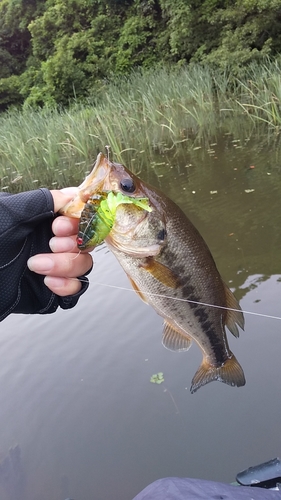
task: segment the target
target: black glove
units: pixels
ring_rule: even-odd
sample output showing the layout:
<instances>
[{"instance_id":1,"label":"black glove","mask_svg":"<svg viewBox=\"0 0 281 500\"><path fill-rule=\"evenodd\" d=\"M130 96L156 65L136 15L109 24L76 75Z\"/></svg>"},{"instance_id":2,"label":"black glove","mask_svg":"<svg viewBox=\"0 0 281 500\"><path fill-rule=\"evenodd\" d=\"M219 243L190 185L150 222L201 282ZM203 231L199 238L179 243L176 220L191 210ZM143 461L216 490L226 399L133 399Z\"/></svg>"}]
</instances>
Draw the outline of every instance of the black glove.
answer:
<instances>
[{"instance_id":1,"label":"black glove","mask_svg":"<svg viewBox=\"0 0 281 500\"><path fill-rule=\"evenodd\" d=\"M50 253L49 241L53 235L51 227L55 215L52 195L46 188L16 194L0 193L0 322L11 313L27 313L32 314L37 313L42 314L55 312L58 306L64 309L72 308L77 303L79 298L88 288L89 283L85 276L81 277L82 288L76 295L61 297L51 292L44 282L44 277L29 270L27 266L27 260L32 256L39 253Z\"/></svg>"}]
</instances>

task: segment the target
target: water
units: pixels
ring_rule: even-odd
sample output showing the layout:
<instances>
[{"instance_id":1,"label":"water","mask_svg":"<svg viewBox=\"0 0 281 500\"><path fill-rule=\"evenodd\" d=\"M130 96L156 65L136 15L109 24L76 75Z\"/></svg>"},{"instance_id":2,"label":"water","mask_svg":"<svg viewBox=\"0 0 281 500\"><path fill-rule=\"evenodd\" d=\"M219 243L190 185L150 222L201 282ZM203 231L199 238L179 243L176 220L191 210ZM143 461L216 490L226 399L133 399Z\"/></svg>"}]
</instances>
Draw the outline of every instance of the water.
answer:
<instances>
[{"instance_id":1,"label":"water","mask_svg":"<svg viewBox=\"0 0 281 500\"><path fill-rule=\"evenodd\" d=\"M246 387L236 389L217 382L209 384L192 396L189 391L191 380L201 361L201 352L194 344L188 353L172 353L161 346L162 320L131 291L107 286L130 288L127 278L112 255L103 247L94 253L95 266L90 277L91 287L75 309L48 316L11 315L1 324L0 349L0 500L63 500L69 497L78 500L129 500L148 484L161 477L172 476L193 477L231 482L238 471L280 455L281 442L280 423L281 409L280 386L281 321L246 314L246 328L238 340L228 334L230 346L245 371ZM281 167L278 149L255 140L235 142L235 137L226 136L201 149L171 152L157 158L149 171L142 171L142 177L164 190L184 209L206 240L213 254L221 274L239 299L243 310L281 317L280 299L281 285L281 219L280 201ZM150 376L163 371L165 380L162 385L150 384Z\"/></svg>"}]
</instances>

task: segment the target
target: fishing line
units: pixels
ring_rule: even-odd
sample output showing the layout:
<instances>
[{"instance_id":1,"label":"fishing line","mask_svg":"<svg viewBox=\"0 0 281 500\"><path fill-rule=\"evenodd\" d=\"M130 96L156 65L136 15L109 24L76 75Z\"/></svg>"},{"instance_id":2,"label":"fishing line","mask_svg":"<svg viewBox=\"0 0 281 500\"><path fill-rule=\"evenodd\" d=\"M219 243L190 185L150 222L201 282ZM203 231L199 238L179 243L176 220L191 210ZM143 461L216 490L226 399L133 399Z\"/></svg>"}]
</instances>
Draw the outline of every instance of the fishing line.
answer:
<instances>
[{"instance_id":1,"label":"fishing line","mask_svg":"<svg viewBox=\"0 0 281 500\"><path fill-rule=\"evenodd\" d=\"M193 303L193 304L216 308L236 312L262 317L266 318L271 319L281 320L281 317L259 313L239 309L231 308L223 306L215 305L183 298L174 297L167 295L160 294L149 292L145 292L140 290L141 295L146 295L158 297L166 298L177 301ZM136 291L130 288L98 282L95 282L95 285L103 286L131 292L136 293ZM71 279L77 280L77 278L68 278ZM86 281L81 279L77 281Z\"/></svg>"},{"instance_id":2,"label":"fishing line","mask_svg":"<svg viewBox=\"0 0 281 500\"><path fill-rule=\"evenodd\" d=\"M81 250L78 250L80 251L76 254L77 255L69 260L74 260L78 257L80 256L81 252Z\"/></svg>"}]
</instances>

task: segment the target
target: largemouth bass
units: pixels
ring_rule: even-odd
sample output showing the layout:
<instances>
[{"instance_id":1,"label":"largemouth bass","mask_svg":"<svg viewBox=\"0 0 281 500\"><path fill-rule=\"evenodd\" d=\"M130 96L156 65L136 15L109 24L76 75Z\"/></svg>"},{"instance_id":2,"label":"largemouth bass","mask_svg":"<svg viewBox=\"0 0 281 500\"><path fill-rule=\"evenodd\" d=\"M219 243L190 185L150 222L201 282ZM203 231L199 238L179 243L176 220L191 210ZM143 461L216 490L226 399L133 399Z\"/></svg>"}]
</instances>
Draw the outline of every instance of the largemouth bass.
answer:
<instances>
[{"instance_id":1,"label":"largemouth bass","mask_svg":"<svg viewBox=\"0 0 281 500\"><path fill-rule=\"evenodd\" d=\"M244 318L237 300L221 278L211 254L205 242L197 230L178 206L161 192L142 181L121 164L111 162L100 152L92 171L79 188L79 195L65 206L61 213L74 217L80 217L83 209L91 196L101 193L121 193L127 197L148 199L151 212L133 203L121 203L117 206L110 232L105 238L106 244L116 257L129 278L134 289L145 302L153 307L158 314L164 318L164 325L162 342L165 347L173 351L184 351L189 349L193 339L197 343L203 354L202 364L194 375L191 386L192 393L209 382L217 380L232 386L244 386L245 380L242 368L229 348L225 329L225 325L235 337L239 336L238 326L244 330Z\"/></svg>"}]
</instances>

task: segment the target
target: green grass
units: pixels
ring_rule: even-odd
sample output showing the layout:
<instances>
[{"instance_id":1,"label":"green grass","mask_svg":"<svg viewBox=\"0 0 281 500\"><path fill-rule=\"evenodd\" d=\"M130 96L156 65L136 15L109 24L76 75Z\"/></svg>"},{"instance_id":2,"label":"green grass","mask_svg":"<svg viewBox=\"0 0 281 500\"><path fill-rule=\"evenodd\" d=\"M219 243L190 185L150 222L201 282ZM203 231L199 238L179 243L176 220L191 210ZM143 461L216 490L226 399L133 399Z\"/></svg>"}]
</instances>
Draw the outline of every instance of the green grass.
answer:
<instances>
[{"instance_id":1,"label":"green grass","mask_svg":"<svg viewBox=\"0 0 281 500\"><path fill-rule=\"evenodd\" d=\"M241 133L242 127L246 136L262 126L271 133L278 134L281 126L281 64L279 59L273 62L267 61L262 65L253 65L248 68L242 81L232 77L231 72L222 74L200 65L171 70L165 69L144 73L139 71L126 78L107 83L96 97L83 104L76 103L68 110L45 109L39 110L25 109L21 112L16 110L0 115L0 189L14 192L44 186L56 188L80 183L99 151L105 151L105 146L109 144L113 160L126 163L135 161L137 171L155 156L180 147L190 148L203 141L211 140L220 131L236 134Z\"/></svg>"}]
</instances>

